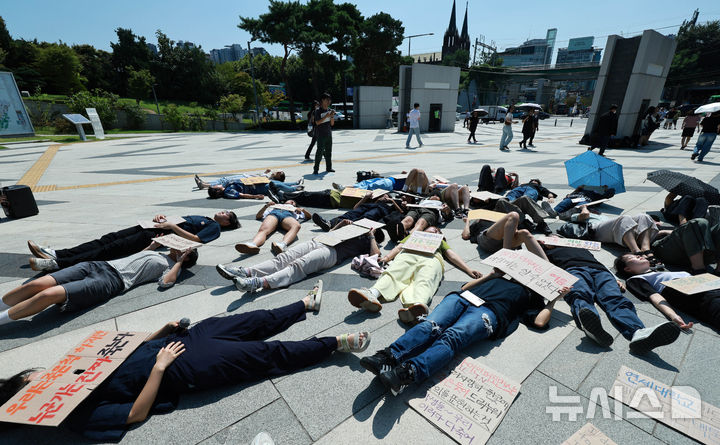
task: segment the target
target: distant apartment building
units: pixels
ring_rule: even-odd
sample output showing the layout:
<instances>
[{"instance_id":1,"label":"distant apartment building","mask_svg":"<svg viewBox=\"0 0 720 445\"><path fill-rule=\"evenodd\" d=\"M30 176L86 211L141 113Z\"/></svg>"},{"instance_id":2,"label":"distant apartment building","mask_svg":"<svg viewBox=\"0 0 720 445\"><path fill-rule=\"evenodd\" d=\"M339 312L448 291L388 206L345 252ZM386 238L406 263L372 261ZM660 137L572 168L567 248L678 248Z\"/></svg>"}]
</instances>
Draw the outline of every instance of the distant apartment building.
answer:
<instances>
[{"instance_id":1,"label":"distant apartment building","mask_svg":"<svg viewBox=\"0 0 720 445\"><path fill-rule=\"evenodd\" d=\"M249 52L240 44L234 44L228 45L221 49L212 49L210 52L210 58L214 63L219 64L240 60L246 56ZM268 54L264 48L260 47L251 48L252 54L255 56Z\"/></svg>"},{"instance_id":2,"label":"distant apartment building","mask_svg":"<svg viewBox=\"0 0 720 445\"><path fill-rule=\"evenodd\" d=\"M544 65L550 65L554 48L557 32L557 28L547 29L546 39L533 39L525 41L522 45L505 49L505 51L497 53L497 57L502 58L502 66L508 66L512 67L519 66Z\"/></svg>"},{"instance_id":3,"label":"distant apartment building","mask_svg":"<svg viewBox=\"0 0 720 445\"><path fill-rule=\"evenodd\" d=\"M587 37L583 37L570 39L567 48L559 48L556 60L556 65L571 64L585 63L600 64L602 49L593 47L595 37L591 36Z\"/></svg>"}]
</instances>

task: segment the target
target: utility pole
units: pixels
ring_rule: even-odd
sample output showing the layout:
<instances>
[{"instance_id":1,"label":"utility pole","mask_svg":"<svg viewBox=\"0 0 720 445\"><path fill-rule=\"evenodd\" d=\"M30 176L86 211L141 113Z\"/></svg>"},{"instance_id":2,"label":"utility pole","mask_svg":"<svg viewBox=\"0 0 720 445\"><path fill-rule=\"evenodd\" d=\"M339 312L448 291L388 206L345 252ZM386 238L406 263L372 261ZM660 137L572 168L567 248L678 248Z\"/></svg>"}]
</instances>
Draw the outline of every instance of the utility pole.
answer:
<instances>
[{"instance_id":1,"label":"utility pole","mask_svg":"<svg viewBox=\"0 0 720 445\"><path fill-rule=\"evenodd\" d=\"M261 126L261 121L259 113L259 105L257 92L254 73L253 60L253 55L250 46L252 40L247 42L248 51L250 59L251 74L252 78L253 89L256 107L256 116L258 120L258 128L262 127Z\"/></svg>"}]
</instances>

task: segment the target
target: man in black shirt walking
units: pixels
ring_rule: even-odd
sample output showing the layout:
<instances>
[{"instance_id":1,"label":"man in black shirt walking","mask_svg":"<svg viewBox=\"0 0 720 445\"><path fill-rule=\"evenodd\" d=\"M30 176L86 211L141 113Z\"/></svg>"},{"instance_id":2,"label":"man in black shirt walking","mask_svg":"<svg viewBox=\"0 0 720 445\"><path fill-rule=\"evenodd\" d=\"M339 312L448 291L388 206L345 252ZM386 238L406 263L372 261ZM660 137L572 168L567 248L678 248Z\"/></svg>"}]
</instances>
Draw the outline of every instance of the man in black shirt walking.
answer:
<instances>
[{"instance_id":1,"label":"man in black shirt walking","mask_svg":"<svg viewBox=\"0 0 720 445\"><path fill-rule=\"evenodd\" d=\"M604 153L607 148L610 138L616 134L618 122L617 111L618 105L612 104L608 112L605 113L600 116L594 137L588 150L592 151L596 147L600 147L599 155L604 157Z\"/></svg>"}]
</instances>

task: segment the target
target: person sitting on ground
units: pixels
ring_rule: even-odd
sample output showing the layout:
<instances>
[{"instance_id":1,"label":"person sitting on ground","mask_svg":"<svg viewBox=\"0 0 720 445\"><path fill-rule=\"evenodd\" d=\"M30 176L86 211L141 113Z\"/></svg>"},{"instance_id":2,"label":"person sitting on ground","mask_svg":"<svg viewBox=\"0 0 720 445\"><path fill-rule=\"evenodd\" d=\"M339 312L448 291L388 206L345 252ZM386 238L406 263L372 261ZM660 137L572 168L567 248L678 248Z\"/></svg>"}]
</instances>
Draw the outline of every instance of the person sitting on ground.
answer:
<instances>
[{"instance_id":1,"label":"person sitting on ground","mask_svg":"<svg viewBox=\"0 0 720 445\"><path fill-rule=\"evenodd\" d=\"M106 261L126 257L147 248L154 237L172 233L189 240L206 244L218 238L222 230L234 230L241 226L234 212L225 210L218 212L211 218L203 216L193 215L183 216L184 222L177 224L167 222L166 216L162 214L156 215L152 221L156 223L154 228L145 229L137 225L119 231L106 234L99 238L68 249L54 249L36 244L33 240L28 240L28 248L35 257L29 259L31 268L38 271L50 271L60 269L86 261Z\"/></svg>"},{"instance_id":2,"label":"person sitting on ground","mask_svg":"<svg viewBox=\"0 0 720 445\"><path fill-rule=\"evenodd\" d=\"M377 222L381 222L392 215L400 217L404 214L403 208L398 205L396 201L385 195L379 197L376 202L369 202L372 197L372 193L368 192L351 210L337 217L327 220L317 213L312 214L312 219L314 223L326 232L336 228L340 224L347 224L342 222L348 220L352 222L366 218ZM381 231L377 231L376 236L380 235ZM383 242L381 238L378 242Z\"/></svg>"},{"instance_id":3,"label":"person sitting on ground","mask_svg":"<svg viewBox=\"0 0 720 445\"><path fill-rule=\"evenodd\" d=\"M358 353L365 351L370 343L370 333L363 332L295 341L270 341L266 339L282 332L294 324L306 319L306 312L319 310L321 302L317 287L302 300L273 310L258 310L227 316L209 318L188 329L182 329L177 321L170 322L150 336L76 409L70 414L64 425L96 441L117 442L133 424L142 422L154 413L171 411L178 405L178 394L215 389L283 375L320 363L336 351ZM27 370L2 381L0 405L4 403L23 388L33 378L40 377L31 370Z\"/></svg>"},{"instance_id":4,"label":"person sitting on ground","mask_svg":"<svg viewBox=\"0 0 720 445\"><path fill-rule=\"evenodd\" d=\"M662 215L668 222L679 225L684 224L690 219L699 218L704 218L707 214L709 202L703 197L682 196L677 200L678 195L671 192L664 198L664 205L661 211Z\"/></svg>"},{"instance_id":5,"label":"person sitting on ground","mask_svg":"<svg viewBox=\"0 0 720 445\"><path fill-rule=\"evenodd\" d=\"M535 329L547 329L555 303L569 289L562 289L559 295L545 305L541 296L516 282L502 278L504 273L496 269L493 272L463 285L460 291L452 292L444 297L431 313L386 348L360 360L360 365L377 376L385 387L394 395L398 395L409 385L422 382L437 373L451 361L455 355L473 343L483 340L501 339L513 333L521 322ZM482 305L476 306L460 294L465 290L485 301Z\"/></svg>"},{"instance_id":6,"label":"person sitting on ground","mask_svg":"<svg viewBox=\"0 0 720 445\"><path fill-rule=\"evenodd\" d=\"M486 164L481 169L478 182L478 187L477 191L486 191L498 194L502 194L507 190L512 189L519 185L519 177L517 173L511 172L506 175L504 167L499 167L494 173L490 166Z\"/></svg>"},{"instance_id":7,"label":"person sitting on ground","mask_svg":"<svg viewBox=\"0 0 720 445\"><path fill-rule=\"evenodd\" d=\"M225 278L233 281L237 289L241 291L254 292L266 289L275 289L288 286L302 280L307 276L313 273L322 271L341 263L350 258L364 254L381 254L375 239L373 228L368 234L346 240L332 247L327 246L319 241L311 240L297 244L274 258L252 266L246 267L233 264L224 265L219 264L215 267L219 274Z\"/></svg>"},{"instance_id":8,"label":"person sitting on ground","mask_svg":"<svg viewBox=\"0 0 720 445\"><path fill-rule=\"evenodd\" d=\"M574 213L580 212L579 206L602 199L608 199L614 196L615 189L604 186L598 188L581 185L563 199L553 208L549 202L543 201L541 203L542 208L546 211L551 218L559 217L560 219L569 220Z\"/></svg>"},{"instance_id":9,"label":"person sitting on ground","mask_svg":"<svg viewBox=\"0 0 720 445\"><path fill-rule=\"evenodd\" d=\"M541 250L536 240L528 230L524 229L518 229L518 225L520 220L520 215L514 211L508 213L496 222L481 220L473 220L472 222L466 218L464 218L465 225L461 235L463 240L469 240L484 251L490 254L494 253L503 248L510 249L515 249L519 247L523 244L534 253Z\"/></svg>"},{"instance_id":10,"label":"person sitting on ground","mask_svg":"<svg viewBox=\"0 0 720 445\"><path fill-rule=\"evenodd\" d=\"M394 242L401 240L414 231L418 230L423 231L429 227L433 226L437 227L442 221L453 221L454 215L448 205L441 202L439 197L433 196L422 200L417 204L422 207L410 207L404 217L398 222L388 225L387 229L390 239Z\"/></svg>"},{"instance_id":11,"label":"person sitting on ground","mask_svg":"<svg viewBox=\"0 0 720 445\"><path fill-rule=\"evenodd\" d=\"M212 181L204 181L196 174L194 177L197 187L201 190L209 188L216 185L221 185L225 187L231 183L246 178L253 176L248 174L240 174L221 177ZM285 182L286 177L284 171L279 170L275 171L268 169L261 174L272 181L282 182L287 185L292 186L303 185L303 180L302 178L296 182Z\"/></svg>"},{"instance_id":12,"label":"person sitting on ground","mask_svg":"<svg viewBox=\"0 0 720 445\"><path fill-rule=\"evenodd\" d=\"M605 312L611 323L629 342L630 351L634 353L645 353L657 347L672 343L678 338L680 330L671 322L662 323L648 329L638 317L633 303L622 295L624 287L605 266L600 263L588 250L580 248L545 246L546 258L552 263L578 278L565 297L577 326L591 339L602 346L609 347L615 338L604 329L595 306L596 302Z\"/></svg>"},{"instance_id":13,"label":"person sitting on ground","mask_svg":"<svg viewBox=\"0 0 720 445\"><path fill-rule=\"evenodd\" d=\"M271 248L272 253L276 255L285 251L289 245L297 239L297 235L301 228L300 223L309 219L311 215L307 210L297 207L292 211L291 210L277 209L272 207L276 203L268 202L256 213L256 219L262 221L258 231L251 242L239 243L235 245L236 250L241 253L253 255L259 253L261 247L269 236L276 231L279 227L286 231L282 241L272 243ZM294 201L287 201L286 204L295 205Z\"/></svg>"},{"instance_id":14,"label":"person sitting on ground","mask_svg":"<svg viewBox=\"0 0 720 445\"><path fill-rule=\"evenodd\" d=\"M634 296L643 301L650 301L654 307L680 328L687 330L693 326L692 322L686 323L681 316L676 313L674 307L709 324L715 328L720 330L720 293L718 289L687 295L675 289L664 285L663 282L689 277L690 273L682 271L673 272L653 270L650 262L642 256L630 254L625 254L615 259L614 265L619 276L626 279L626 286Z\"/></svg>"},{"instance_id":15,"label":"person sitting on ground","mask_svg":"<svg viewBox=\"0 0 720 445\"><path fill-rule=\"evenodd\" d=\"M160 288L170 288L176 281L181 268L188 268L196 263L198 256L197 251L189 249L184 252L171 249L168 255L153 251L161 245L153 241L145 250L121 259L106 261L95 261L83 262L28 282L6 293L0 301L0 325L5 323L34 315L54 304L59 305L61 311L75 311L100 304L139 285L157 280Z\"/></svg>"},{"instance_id":16,"label":"person sitting on ground","mask_svg":"<svg viewBox=\"0 0 720 445\"><path fill-rule=\"evenodd\" d=\"M378 261L389 265L371 288L351 289L348 294L348 301L354 306L372 312L378 312L383 308L379 298L384 302L391 302L399 297L403 306L398 312L399 319L404 323L413 324L417 321L418 317L428 315L428 307L443 278L444 270L444 258L464 272L471 278L478 278L482 276L479 272L470 268L456 252L452 250L444 239L432 256L403 249L403 245L410 236L404 239L389 253ZM429 233L441 233L439 229L433 226L423 230Z\"/></svg>"}]
</instances>

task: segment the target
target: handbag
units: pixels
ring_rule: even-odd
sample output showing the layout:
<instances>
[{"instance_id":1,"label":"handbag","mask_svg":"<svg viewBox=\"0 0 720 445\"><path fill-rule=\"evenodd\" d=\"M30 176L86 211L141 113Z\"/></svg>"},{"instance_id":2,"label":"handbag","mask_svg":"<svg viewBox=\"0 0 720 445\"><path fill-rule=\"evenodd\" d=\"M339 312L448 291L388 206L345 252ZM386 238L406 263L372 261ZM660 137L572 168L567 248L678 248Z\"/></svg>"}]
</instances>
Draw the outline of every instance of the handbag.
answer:
<instances>
[{"instance_id":1,"label":"handbag","mask_svg":"<svg viewBox=\"0 0 720 445\"><path fill-rule=\"evenodd\" d=\"M383 269L378 262L379 258L379 254L371 255L364 254L359 256L354 257L351 263L351 269L357 271L361 276L373 279L377 279L381 276Z\"/></svg>"},{"instance_id":2,"label":"handbag","mask_svg":"<svg viewBox=\"0 0 720 445\"><path fill-rule=\"evenodd\" d=\"M308 124L307 135L310 137L314 137L315 132L315 128L312 124Z\"/></svg>"},{"instance_id":3,"label":"handbag","mask_svg":"<svg viewBox=\"0 0 720 445\"><path fill-rule=\"evenodd\" d=\"M578 239L583 240L591 240L593 237L593 232L591 227L587 222L579 223L575 223L567 222L555 231L560 235L566 238Z\"/></svg>"}]
</instances>

